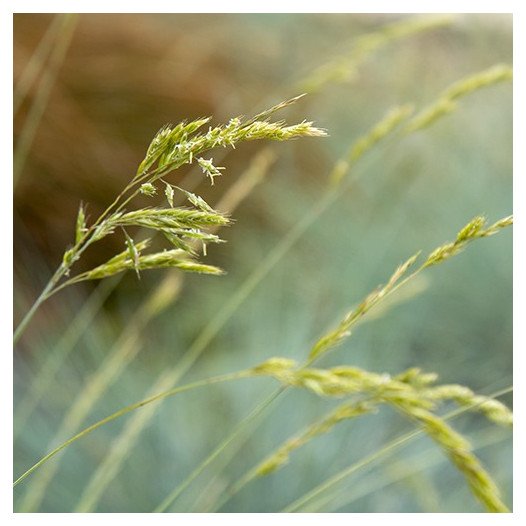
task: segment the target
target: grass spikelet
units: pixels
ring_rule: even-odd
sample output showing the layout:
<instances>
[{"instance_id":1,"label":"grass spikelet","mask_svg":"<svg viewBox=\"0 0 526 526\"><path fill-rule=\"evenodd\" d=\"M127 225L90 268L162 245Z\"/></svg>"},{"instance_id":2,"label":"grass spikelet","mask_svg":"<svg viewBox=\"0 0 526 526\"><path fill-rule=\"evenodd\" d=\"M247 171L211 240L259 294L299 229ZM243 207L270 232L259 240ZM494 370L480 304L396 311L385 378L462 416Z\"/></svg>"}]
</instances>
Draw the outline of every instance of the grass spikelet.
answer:
<instances>
[{"instance_id":1,"label":"grass spikelet","mask_svg":"<svg viewBox=\"0 0 526 526\"><path fill-rule=\"evenodd\" d=\"M158 161L161 166L165 165L170 156L180 148L180 144L188 140L188 137L210 121L210 117L195 120L189 123L184 121L175 126L169 125L163 126L157 133L148 148L145 158L140 164L137 171L137 175L141 175L148 170Z\"/></svg>"},{"instance_id":2,"label":"grass spikelet","mask_svg":"<svg viewBox=\"0 0 526 526\"><path fill-rule=\"evenodd\" d=\"M203 172L206 176L210 178L211 185L214 185L214 177L221 177L221 171L226 169L223 167L217 167L213 165L213 160L212 158L208 160L202 158L198 158L197 160Z\"/></svg>"},{"instance_id":3,"label":"grass spikelet","mask_svg":"<svg viewBox=\"0 0 526 526\"><path fill-rule=\"evenodd\" d=\"M444 92L444 97L454 100L475 92L484 87L490 86L500 82L511 81L513 77L513 72L512 67L506 64L497 64L481 72L457 81Z\"/></svg>"},{"instance_id":4,"label":"grass spikelet","mask_svg":"<svg viewBox=\"0 0 526 526\"><path fill-rule=\"evenodd\" d=\"M161 231L165 229L187 229L204 228L212 226L225 226L230 223L229 219L225 216L214 211L212 212L181 207L176 208L149 208L141 209L118 216L111 220L112 226L139 226Z\"/></svg>"},{"instance_id":5,"label":"grass spikelet","mask_svg":"<svg viewBox=\"0 0 526 526\"><path fill-rule=\"evenodd\" d=\"M87 231L86 226L86 222L85 209L83 204L81 202L79 209L76 222L75 235L75 244L79 244Z\"/></svg>"},{"instance_id":6,"label":"grass spikelet","mask_svg":"<svg viewBox=\"0 0 526 526\"><path fill-rule=\"evenodd\" d=\"M178 187L175 187L180 191L187 197L188 201L201 211L206 212L213 214L217 214L217 212L202 198L193 193Z\"/></svg>"},{"instance_id":7,"label":"grass spikelet","mask_svg":"<svg viewBox=\"0 0 526 526\"><path fill-rule=\"evenodd\" d=\"M435 265L444 261L457 254L463 250L467 244L476 239L490 236L513 224L513 216L508 216L487 227L486 226L486 219L482 216L476 216L464 227L458 233L455 241L442 245L430 253L423 265L425 267Z\"/></svg>"},{"instance_id":8,"label":"grass spikelet","mask_svg":"<svg viewBox=\"0 0 526 526\"><path fill-rule=\"evenodd\" d=\"M458 99L462 98L485 87L512 80L513 74L511 66L504 64L499 64L490 68L469 76L456 82L444 90L437 100L419 112L409 123L406 129L407 134L426 128L442 117L450 113L456 109Z\"/></svg>"},{"instance_id":9,"label":"grass spikelet","mask_svg":"<svg viewBox=\"0 0 526 526\"><path fill-rule=\"evenodd\" d=\"M169 205L173 208L174 204L173 197L174 199L174 192L173 188L170 184L165 182L165 195L167 199Z\"/></svg>"},{"instance_id":10,"label":"grass spikelet","mask_svg":"<svg viewBox=\"0 0 526 526\"><path fill-rule=\"evenodd\" d=\"M78 281L100 279L111 276L124 271L132 269L141 270L146 270L166 268L177 268L184 271L215 275L220 275L224 272L215 266L207 265L189 259L186 251L179 249L173 249L147 255L141 256L134 260L127 249L125 258L118 261L110 261L86 273L79 276Z\"/></svg>"},{"instance_id":11,"label":"grass spikelet","mask_svg":"<svg viewBox=\"0 0 526 526\"><path fill-rule=\"evenodd\" d=\"M251 369L255 375L282 375L289 372L297 367L297 362L293 360L285 358L279 357L274 357L276 358L271 358Z\"/></svg>"},{"instance_id":12,"label":"grass spikelet","mask_svg":"<svg viewBox=\"0 0 526 526\"><path fill-rule=\"evenodd\" d=\"M479 501L491 512L508 512L508 509L501 499L498 488L473 452L470 443L455 431L441 418L427 410L399 403L398 406L402 411L422 424L426 433L440 446L466 479L470 488Z\"/></svg>"},{"instance_id":13,"label":"grass spikelet","mask_svg":"<svg viewBox=\"0 0 526 526\"><path fill-rule=\"evenodd\" d=\"M140 186L139 191L140 193L149 197L153 197L157 193L157 189L156 188L153 184L149 183L145 183Z\"/></svg>"},{"instance_id":14,"label":"grass spikelet","mask_svg":"<svg viewBox=\"0 0 526 526\"><path fill-rule=\"evenodd\" d=\"M513 414L505 405L498 401L487 397L475 394L472 390L467 387L459 385L443 385L429 389L425 396L438 401L447 400L452 400L460 406L469 407L481 412L491 421L499 425L510 426L513 424Z\"/></svg>"},{"instance_id":15,"label":"grass spikelet","mask_svg":"<svg viewBox=\"0 0 526 526\"><path fill-rule=\"evenodd\" d=\"M136 272L138 278L140 279L139 264L139 252L136 246L133 241L128 234L125 229L122 229L125 236L126 243L128 250L129 254L129 258L133 261L134 268Z\"/></svg>"},{"instance_id":16,"label":"grass spikelet","mask_svg":"<svg viewBox=\"0 0 526 526\"><path fill-rule=\"evenodd\" d=\"M341 397L361 393L374 392L379 395L385 392L392 394L404 392L408 393L414 391L414 386L395 378L386 373L380 374L369 372L357 367L339 366L329 369L323 369L303 367L298 368L294 362L284 358L273 358L252 369L253 373L273 377L284 385L307 389L320 396Z\"/></svg>"},{"instance_id":17,"label":"grass spikelet","mask_svg":"<svg viewBox=\"0 0 526 526\"><path fill-rule=\"evenodd\" d=\"M477 237L487 237L498 233L502 229L513 225L513 216L511 215L501 219L497 221L493 224L486 228L478 232Z\"/></svg>"},{"instance_id":18,"label":"grass spikelet","mask_svg":"<svg viewBox=\"0 0 526 526\"><path fill-rule=\"evenodd\" d=\"M103 278L125 270L127 265L135 265L134 259L131 255L128 247L126 250L116 255L103 264L85 273L85 279L101 279ZM150 239L147 239L135 244L135 249L138 254L139 253L150 245Z\"/></svg>"},{"instance_id":19,"label":"grass spikelet","mask_svg":"<svg viewBox=\"0 0 526 526\"><path fill-rule=\"evenodd\" d=\"M413 367L395 376L394 379L395 380L408 384L417 388L422 388L427 386L436 382L438 375L435 373L423 373L420 368Z\"/></svg>"}]
</instances>

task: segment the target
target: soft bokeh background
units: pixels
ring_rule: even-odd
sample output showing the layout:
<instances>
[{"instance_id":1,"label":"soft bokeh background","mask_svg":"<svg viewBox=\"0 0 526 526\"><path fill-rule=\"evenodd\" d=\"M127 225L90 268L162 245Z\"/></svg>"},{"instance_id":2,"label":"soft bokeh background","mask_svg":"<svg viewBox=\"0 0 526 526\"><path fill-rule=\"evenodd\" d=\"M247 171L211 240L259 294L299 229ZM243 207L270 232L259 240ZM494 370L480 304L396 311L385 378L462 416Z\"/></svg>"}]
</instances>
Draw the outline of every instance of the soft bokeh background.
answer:
<instances>
[{"instance_id":1,"label":"soft bokeh background","mask_svg":"<svg viewBox=\"0 0 526 526\"><path fill-rule=\"evenodd\" d=\"M48 38L54 59L46 60L15 116L15 158L20 172L14 195L15 261L15 316L20 316L38 294L72 238L79 201L88 202L91 218L106 207L135 171L152 136L161 124L213 114L215 124L240 114L251 115L300 92L296 82L315 68L349 50L354 39L406 15L120 15L86 15L58 20L49 15L14 15L14 88L28 64L38 65ZM399 263L420 248L428 250L448 240L474 215L484 213L493 221L512 212L512 92L510 84L487 88L462 101L460 109L425 131L376 149L361 163L359 178L281 259L206 348L183 382L241 369L275 355L303 359L314 340L366 294L385 280ZM132 335L137 350L80 427L146 395L158 376L172 367L272 249L319 200L334 161L394 104L410 102L423 106L454 80L497 63L512 61L512 20L507 15L457 15L450 25L394 42L370 55L350 81L326 86L282 113L289 123L306 118L329 131L330 137L269 145L275 159L264 179L234 213L236 224L222 234L229 243L210 248L207 260L228 270L225 277L185 276L181 290L171 304ZM442 383L462 383L487 394L512 384L512 235L511 230L474 244L460 256L428 272L412 297L359 328L324 364L352 363L379 372L395 373L414 365L439 373ZM112 289L111 284L80 286L56 296L43 307L15 351L15 444L15 476L44 455L77 395L99 369L145 299L166 276L157 270L138 280L130 273ZM126 458L96 507L96 511L151 511L275 386L271 380L259 379L212 387L165 401ZM325 511L481 511L459 474L428 439L420 439L367 470L361 470L339 485ZM251 484L224 506L223 511L277 511L332 474L372 452L412 426L385 409L378 414L344 424L295 453L287 468ZM225 487L284 440L328 410L332 403L303 392L291 392L278 402L243 443L233 445L227 467L213 464L173 506L172 511L205 511ZM107 426L67 450L47 488L38 511L72 511L92 475L127 422L123 419ZM496 428L477 415L463 416L454 425L471 438L511 507L512 484L511 431ZM213 156L227 171L212 189L197 171L172 175L213 203L236 181L266 144L252 143ZM54 355L59 366L57 375L29 412L27 399ZM86 265L96 264L122 247L121 238L87 254ZM107 296L86 331L73 328L86 313L81 306ZM15 510L27 509L27 497L39 480L29 479L15 489ZM64 342L68 327L74 338Z\"/></svg>"}]
</instances>

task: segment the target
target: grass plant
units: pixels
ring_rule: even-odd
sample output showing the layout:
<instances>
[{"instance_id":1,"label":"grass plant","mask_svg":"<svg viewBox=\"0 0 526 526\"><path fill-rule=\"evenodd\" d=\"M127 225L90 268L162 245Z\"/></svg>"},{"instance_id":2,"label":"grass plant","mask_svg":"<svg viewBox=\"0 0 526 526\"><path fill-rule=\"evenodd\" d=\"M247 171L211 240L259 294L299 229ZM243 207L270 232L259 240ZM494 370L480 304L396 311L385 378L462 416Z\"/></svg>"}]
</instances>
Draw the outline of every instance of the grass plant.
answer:
<instances>
[{"instance_id":1,"label":"grass plant","mask_svg":"<svg viewBox=\"0 0 526 526\"><path fill-rule=\"evenodd\" d=\"M148 342L145 337L149 325L169 309L181 293L184 273L211 275L223 280L224 269L206 262L207 246L225 242L218 234L230 226L234 239L237 225L232 216L238 206L266 176L276 157L272 150L263 149L213 207L191 187L174 179L173 172L190 166L217 191L226 163L221 153L249 141L287 141L303 137L324 138L328 133L307 120L291 125L272 119L275 113L297 103L304 95L293 97L249 118L235 117L220 125L212 126L206 117L163 126L155 135L137 169L124 188L99 216L91 220L89 206L80 203L73 231L73 239L49 281L14 331L14 344L20 342L38 310L52 296L76 284L101 280L101 284L61 339L15 412L15 438L23 438L29 421L66 360L97 315L104 301L129 270L141 281L149 269L166 272L132 315L67 409L45 452L15 477L14 486L26 490L18 505L20 511L39 511L58 473L63 454L112 422L128 417L84 485L71 511L95 512L106 493L166 399L196 396L214 386L228 386L232 383L264 383L263 378L273 379L279 386L255 405L185 476L182 472L164 495L159 493L153 512L169 512L177 505L188 511L181 499L203 473L210 473L206 502L195 501L196 510L219 511L234 505L236 496L269 477L278 477L287 465L301 462L301 451L345 428L351 419L352 428L366 418L380 418L379 411L385 406L417 429L401 435L315 486L283 508L284 512L336 510L356 499L340 484L348 477L376 463L418 437L426 435L455 469L480 506L488 512L509 512L509 497L501 491L484 463L478 458L468 436L451 426L450 419L472 410L497 426L512 426L512 410L496 399L512 391L512 387L486 395L476 394L481 390L454 383L437 384L438 374L421 371L420 364L386 372L374 372L374 368L352 364L335 352L364 321L377 321L398 304L407 302L423 291L428 272L464 252L473 242L494 236L514 224L511 214L489 224L484 214L475 216L450 240L429 251L420 250L397 266L386 282L368 294L311 344L300 358L290 358L285 349L272 349L266 354L279 356L222 375L197 374L199 379L178 385L203 355L213 341L274 268L351 189L355 189L382 152L385 159L459 109L459 101L481 89L512 80L512 68L506 64L499 64L456 80L420 111L414 103L396 104L351 144L328 172L323 192L236 286L177 359L165 365L152 381L143 399L106 412L106 417L88 418ZM391 24L356 39L349 51L315 69L299 85L312 94L330 85L357 78L359 68L376 52L398 40L452 24L452 17L416 17ZM321 414L273 446L255 463L250 457L235 476L222 479L223 472L277 404L292 393L320 400ZM55 19L21 79L15 100L19 108L48 54L56 75L75 26L67 17ZM101 241L118 235L123 249L91 269L82 268L85 252ZM37 121L21 135L17 175L21 171ZM35 103L41 117L53 79ZM56 32L61 34L53 60L52 40ZM390 485L372 481L370 491ZM149 199L151 207L139 204ZM352 222L354 213L344 220ZM221 490L213 492L215 482Z\"/></svg>"}]
</instances>

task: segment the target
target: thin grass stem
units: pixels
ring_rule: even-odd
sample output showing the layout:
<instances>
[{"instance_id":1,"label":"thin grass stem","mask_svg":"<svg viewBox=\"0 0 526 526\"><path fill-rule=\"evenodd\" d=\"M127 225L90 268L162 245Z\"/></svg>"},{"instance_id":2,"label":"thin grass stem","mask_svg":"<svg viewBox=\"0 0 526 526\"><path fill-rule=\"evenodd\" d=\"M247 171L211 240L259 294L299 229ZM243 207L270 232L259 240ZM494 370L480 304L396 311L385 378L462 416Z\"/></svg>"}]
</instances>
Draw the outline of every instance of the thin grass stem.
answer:
<instances>
[{"instance_id":1,"label":"thin grass stem","mask_svg":"<svg viewBox=\"0 0 526 526\"><path fill-rule=\"evenodd\" d=\"M32 466L16 479L13 485L15 487L19 484L41 466L47 462L64 449L80 439L83 438L102 426L119 418L137 409L139 409L152 403L185 392L195 389L219 383L250 377L254 374L250 369L242 371L223 375L198 381L169 390L150 397L139 402L127 406L86 428L52 450Z\"/></svg>"},{"instance_id":2,"label":"thin grass stem","mask_svg":"<svg viewBox=\"0 0 526 526\"><path fill-rule=\"evenodd\" d=\"M27 393L16 407L14 417L14 435L15 439L23 429L27 421L49 387L66 358L75 346L82 334L92 322L103 303L120 280L120 276L112 280L104 280L101 284L86 300L60 339L54 346L52 352L46 356L43 365L39 368L38 373L32 382Z\"/></svg>"},{"instance_id":3,"label":"thin grass stem","mask_svg":"<svg viewBox=\"0 0 526 526\"><path fill-rule=\"evenodd\" d=\"M244 432L253 421L260 417L266 408L271 404L286 390L282 387L276 390L252 410L218 446L215 450L184 479L152 512L161 513L167 511L179 496L234 440Z\"/></svg>"},{"instance_id":4,"label":"thin grass stem","mask_svg":"<svg viewBox=\"0 0 526 526\"><path fill-rule=\"evenodd\" d=\"M46 30L37 47L29 59L16 84L13 91L13 114L16 115L36 79L45 65L45 63L55 43L55 40L60 33L61 26L64 18L64 14L58 14L53 17Z\"/></svg>"},{"instance_id":5,"label":"thin grass stem","mask_svg":"<svg viewBox=\"0 0 526 526\"><path fill-rule=\"evenodd\" d=\"M15 188L18 183L39 125L44 113L53 87L59 70L62 64L70 44L76 25L78 16L70 13L62 15L60 31L55 42L55 46L50 56L48 69L44 71L42 80L40 84L38 92L29 111L13 155L13 184Z\"/></svg>"}]
</instances>

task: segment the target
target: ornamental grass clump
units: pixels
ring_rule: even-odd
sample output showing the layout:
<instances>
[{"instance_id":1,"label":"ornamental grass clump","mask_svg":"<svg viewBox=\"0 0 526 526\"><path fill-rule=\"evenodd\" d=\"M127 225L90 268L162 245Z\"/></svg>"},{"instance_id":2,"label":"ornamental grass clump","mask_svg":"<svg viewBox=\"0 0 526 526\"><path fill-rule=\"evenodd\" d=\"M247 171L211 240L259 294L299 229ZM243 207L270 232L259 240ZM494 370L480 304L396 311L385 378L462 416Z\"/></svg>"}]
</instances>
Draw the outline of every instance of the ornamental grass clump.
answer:
<instances>
[{"instance_id":1,"label":"ornamental grass clump","mask_svg":"<svg viewBox=\"0 0 526 526\"><path fill-rule=\"evenodd\" d=\"M390 139L391 147L404 136L403 129L400 125L408 120L413 112L413 105L408 104L400 106L396 106L383 118L359 139L349 147L348 153L338 161L328 178L332 183L322 197L298 222L252 271L218 312L207 322L202 331L188 348L180 360L159 376L149 391L154 394L172 389L189 370L229 319L266 275L317 218L338 199L342 192L357 180L362 172L354 168L372 148L377 147L384 139ZM147 410L133 416L115 441L111 450L100 465L91 479L78 504L76 511L92 511L108 486L122 467L126 454L129 454L159 407L152 404ZM182 492L215 459L222 454L269 405L280 396L286 387L282 387L274 392L266 401L259 405L245 418L235 428L154 510L165 511ZM375 302L375 309L369 310L376 315L400 300L400 294L389 302ZM223 454L222 463L228 464L228 456ZM416 286L417 280L402 280L408 282ZM332 177L337 172L338 178ZM385 296L391 298L391 293Z\"/></svg>"},{"instance_id":2,"label":"ornamental grass clump","mask_svg":"<svg viewBox=\"0 0 526 526\"><path fill-rule=\"evenodd\" d=\"M64 450L107 424L134 413L105 450L79 497L74 511L94 511L163 400L193 390L231 381L272 382L279 385L267 400L255 407L198 466L166 495L160 495L155 511L168 511L183 492L219 456L224 467L230 462L225 450L247 431L254 432L256 418L287 391L301 391L305 397L318 398L329 406L321 415L253 462L238 480L224 482L220 494L209 498L208 511L219 511L231 498L256 479L273 476L295 460L297 450L363 416L374 419L382 406L393 410L418 428L397 442L408 441L422 433L429 437L465 480L477 500L490 512L508 511L495 482L475 454L470 442L448 423L452 416L475 410L496 425L512 426L512 412L494 397L477 394L465 385L437 384L438 375L418 368L372 371L345 363L328 367L318 363L351 337L361 322L372 319L401 298L398 292L415 284L421 273L460 254L473 241L492 236L514 223L511 215L489 225L482 215L472 219L448 242L425 255L420 250L400 264L387 280L351 308L341 319L304 349L303 361L279 356L239 371L176 386L240 305L308 228L362 173L354 168L373 150L390 141L395 146L413 132L422 131L458 108L459 99L484 87L513 78L510 66L500 65L459 80L416 114L414 104L396 105L346 149L327 176L329 183L320 197L290 231L253 269L231 298L226 298L189 347L174 363L164 363L158 379L153 382L144 399L124 407L91 424L83 423L98 400L107 392L112 383L145 344L142 330L157 314L171 304L181 288L182 272L165 273L162 282L134 313L96 371L77 394L49 446L48 452L15 480L15 487L27 479L28 489L21 507L25 511L37 511L58 469L58 461ZM143 271L170 268L186 272L220 275L225 271L204 262L209 244L223 243L220 230L233 224L232 209L253 187L267 168L255 170L256 177L242 183L212 207L201 197L170 182L171 172L189 164L214 186L226 169L218 149L235 148L240 142L265 139L283 141L301 137L322 137L327 133L306 121L290 126L281 121L270 121L272 114L296 101L298 97L276 105L248 120L238 116L219 126L210 126L210 117L163 126L154 137L132 180L100 217L90 223L88 206L81 204L77 215L74 244L65 253L61 265L14 335L17 340L39 305L61 289L79 282L119 276L130 269L140 279ZM450 24L451 17L417 18L389 25L358 40L351 52L315 71L304 85L313 91L332 83L352 78L369 55L394 40ZM85 249L109 236L120 236L123 250L91 269L73 274ZM331 478L287 506L282 511L305 511L305 505L320 492L331 488L335 479ZM335 476L341 478L390 451L390 444ZM134 207L134 199L141 195L151 200L151 206ZM443 413L448 406L455 406L455 413ZM180 197L187 200L186 206L177 204ZM221 477L221 467L216 469L216 479ZM242 448L232 448L232 456ZM52 382L53 372L45 381Z\"/></svg>"}]
</instances>

